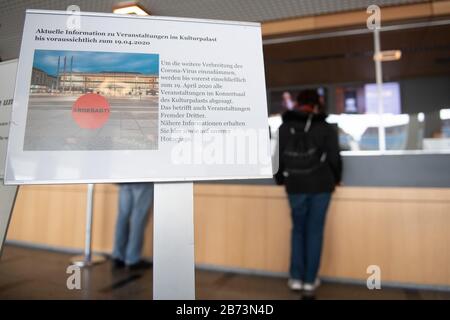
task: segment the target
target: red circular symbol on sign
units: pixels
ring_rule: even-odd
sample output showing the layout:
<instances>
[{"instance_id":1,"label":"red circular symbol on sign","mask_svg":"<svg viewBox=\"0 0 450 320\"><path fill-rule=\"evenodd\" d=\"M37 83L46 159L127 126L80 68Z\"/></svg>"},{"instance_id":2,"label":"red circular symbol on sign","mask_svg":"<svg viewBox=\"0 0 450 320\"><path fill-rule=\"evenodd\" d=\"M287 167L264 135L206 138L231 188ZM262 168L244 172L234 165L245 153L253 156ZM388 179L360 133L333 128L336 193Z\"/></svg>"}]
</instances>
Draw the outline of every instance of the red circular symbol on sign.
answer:
<instances>
[{"instance_id":1,"label":"red circular symbol on sign","mask_svg":"<svg viewBox=\"0 0 450 320\"><path fill-rule=\"evenodd\" d=\"M96 129L102 127L106 123L109 118L110 112L110 107L108 102L103 96L96 94L90 93L81 96L76 100L72 108L72 116L78 126L84 129Z\"/></svg>"}]
</instances>

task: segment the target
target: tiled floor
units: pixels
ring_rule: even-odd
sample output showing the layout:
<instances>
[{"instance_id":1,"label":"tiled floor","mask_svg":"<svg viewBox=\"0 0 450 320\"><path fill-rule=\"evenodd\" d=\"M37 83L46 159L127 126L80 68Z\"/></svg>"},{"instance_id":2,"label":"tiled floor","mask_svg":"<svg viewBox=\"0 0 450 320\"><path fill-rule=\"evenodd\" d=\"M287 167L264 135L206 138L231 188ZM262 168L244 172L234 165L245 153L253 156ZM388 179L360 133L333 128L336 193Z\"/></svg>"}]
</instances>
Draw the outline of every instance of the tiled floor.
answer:
<instances>
[{"instance_id":1,"label":"tiled floor","mask_svg":"<svg viewBox=\"0 0 450 320\"><path fill-rule=\"evenodd\" d=\"M111 264L107 262L84 270L82 274L81 290L68 290L66 284L68 275L66 271L71 255L48 251L24 248L10 245L6 245L0 263L0 299L152 299L152 274L151 270L143 272L111 271ZM220 272L196 270L196 293L197 299L302 299L301 295L290 291L286 286L286 279L273 277L254 276ZM331 283L323 283L318 290L316 299L450 299L450 292L384 288L380 290L368 290L365 286Z\"/></svg>"}]
</instances>

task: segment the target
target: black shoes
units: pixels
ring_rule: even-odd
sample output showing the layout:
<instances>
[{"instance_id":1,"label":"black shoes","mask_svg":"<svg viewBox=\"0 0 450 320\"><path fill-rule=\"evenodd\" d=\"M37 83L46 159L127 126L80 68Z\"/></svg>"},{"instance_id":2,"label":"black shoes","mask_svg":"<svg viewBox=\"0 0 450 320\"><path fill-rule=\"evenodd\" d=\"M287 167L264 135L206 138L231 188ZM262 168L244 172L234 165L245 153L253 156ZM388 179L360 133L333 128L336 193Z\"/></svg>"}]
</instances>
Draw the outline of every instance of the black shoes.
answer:
<instances>
[{"instance_id":1,"label":"black shoes","mask_svg":"<svg viewBox=\"0 0 450 320\"><path fill-rule=\"evenodd\" d=\"M152 268L152 263L148 262L144 260L141 260L136 263L130 265L126 265L125 262L119 259L112 258L112 269L115 270L122 269L126 267L129 271L133 271L149 269Z\"/></svg>"},{"instance_id":2,"label":"black shoes","mask_svg":"<svg viewBox=\"0 0 450 320\"><path fill-rule=\"evenodd\" d=\"M152 268L152 263L148 262L144 260L140 260L140 261L134 264L128 265L128 270L132 271L143 270Z\"/></svg>"},{"instance_id":3,"label":"black shoes","mask_svg":"<svg viewBox=\"0 0 450 320\"><path fill-rule=\"evenodd\" d=\"M113 257L112 262L112 269L114 270L121 269L125 267L125 262L119 259L114 259Z\"/></svg>"}]
</instances>

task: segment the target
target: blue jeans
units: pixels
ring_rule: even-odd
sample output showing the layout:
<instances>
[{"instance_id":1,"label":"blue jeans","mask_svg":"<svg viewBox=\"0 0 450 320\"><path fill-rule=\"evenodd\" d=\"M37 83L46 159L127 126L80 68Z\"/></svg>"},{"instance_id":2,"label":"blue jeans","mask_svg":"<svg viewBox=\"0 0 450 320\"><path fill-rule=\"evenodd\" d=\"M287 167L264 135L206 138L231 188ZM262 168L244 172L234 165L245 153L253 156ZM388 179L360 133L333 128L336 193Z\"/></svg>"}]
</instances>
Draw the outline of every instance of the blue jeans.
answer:
<instances>
[{"instance_id":1,"label":"blue jeans","mask_svg":"<svg viewBox=\"0 0 450 320\"><path fill-rule=\"evenodd\" d=\"M300 280L306 283L314 283L319 269L322 247L324 225L327 211L331 197L331 193L305 193L303 194L288 194L289 201L292 212L292 226L291 249L290 278Z\"/></svg>"},{"instance_id":2,"label":"blue jeans","mask_svg":"<svg viewBox=\"0 0 450 320\"><path fill-rule=\"evenodd\" d=\"M116 225L115 241L114 243L113 258L124 261L128 265L134 264L140 261L145 229L148 216L149 207L153 202L153 183L131 183L129 184L120 184L119 197L119 210Z\"/></svg>"}]
</instances>

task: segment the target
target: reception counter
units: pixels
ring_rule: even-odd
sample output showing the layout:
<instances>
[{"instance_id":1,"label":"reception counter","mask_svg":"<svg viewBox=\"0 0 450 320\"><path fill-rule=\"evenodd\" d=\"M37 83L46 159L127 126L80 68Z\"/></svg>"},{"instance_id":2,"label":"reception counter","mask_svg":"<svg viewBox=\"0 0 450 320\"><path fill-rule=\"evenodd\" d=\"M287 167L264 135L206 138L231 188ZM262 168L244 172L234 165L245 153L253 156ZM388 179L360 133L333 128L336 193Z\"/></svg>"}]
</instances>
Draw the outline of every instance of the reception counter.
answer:
<instances>
[{"instance_id":1,"label":"reception counter","mask_svg":"<svg viewBox=\"0 0 450 320\"><path fill-rule=\"evenodd\" d=\"M367 278L366 270L369 265L378 265L381 269L381 277L383 282L411 285L424 285L450 287L450 188L344 187L340 187L334 194L327 221L321 275L328 278L363 281ZM271 185L205 184L195 184L195 247L196 263L200 266L239 271L248 271L287 276L289 258L290 222L288 203L282 187ZM7 239L12 242L62 249L78 250L83 248L85 219L86 185L67 185L63 186L24 186L20 188ZM117 207L117 187L113 185L97 185L95 189L94 206L93 247L95 251L111 253ZM146 233L144 254L150 257L152 253L152 224L151 218Z\"/></svg>"}]
</instances>

